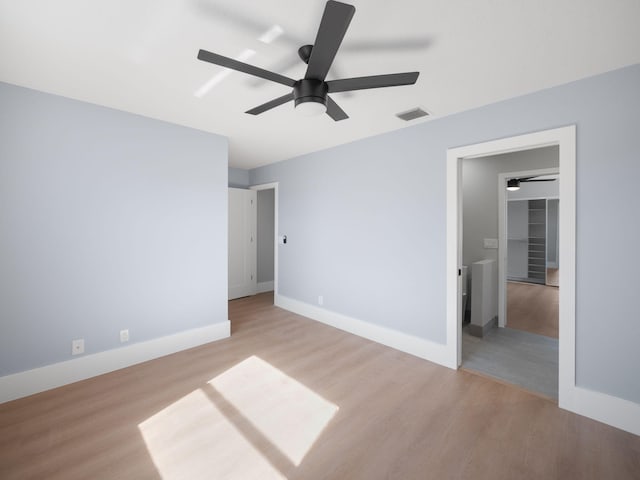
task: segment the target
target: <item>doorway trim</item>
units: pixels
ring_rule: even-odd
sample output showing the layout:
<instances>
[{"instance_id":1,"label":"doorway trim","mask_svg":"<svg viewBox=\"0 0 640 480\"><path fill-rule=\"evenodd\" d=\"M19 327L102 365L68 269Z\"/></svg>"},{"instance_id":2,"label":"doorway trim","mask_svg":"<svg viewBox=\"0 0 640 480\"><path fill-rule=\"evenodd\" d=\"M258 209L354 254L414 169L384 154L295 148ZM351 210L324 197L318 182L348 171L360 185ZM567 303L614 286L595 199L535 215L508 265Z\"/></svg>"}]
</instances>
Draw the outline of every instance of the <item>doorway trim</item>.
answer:
<instances>
[{"instance_id":1,"label":"doorway trim","mask_svg":"<svg viewBox=\"0 0 640 480\"><path fill-rule=\"evenodd\" d=\"M278 243L278 235L279 229L278 225L279 199L278 182L273 182L271 183L261 184L250 186L249 188L256 191L274 189L274 289L273 287L274 295L274 302L278 294Z\"/></svg>"},{"instance_id":2,"label":"doorway trim","mask_svg":"<svg viewBox=\"0 0 640 480\"><path fill-rule=\"evenodd\" d=\"M498 174L498 236L499 240L498 255L498 323L499 327L505 327L507 323L507 311L506 307L507 299L506 292L508 259L506 214L507 212L508 199L504 185L507 179L543 175L559 174L559 167L552 167L548 168L513 172L503 172ZM528 200L523 197L521 200ZM545 263L546 261L546 251L545 253Z\"/></svg>"},{"instance_id":3,"label":"doorway trim","mask_svg":"<svg viewBox=\"0 0 640 480\"><path fill-rule=\"evenodd\" d=\"M446 228L447 250L446 256L447 322L447 348L450 366L457 369L461 363L462 316L461 307L461 277L458 270L462 268L462 198L461 179L462 159L476 158L555 145L559 145L559 192L562 199L559 212L560 234L559 263L564 267L560 270L559 281L559 406L574 411L575 371L575 238L576 210L575 206L576 134L575 125L454 148L447 149L447 217Z\"/></svg>"}]
</instances>

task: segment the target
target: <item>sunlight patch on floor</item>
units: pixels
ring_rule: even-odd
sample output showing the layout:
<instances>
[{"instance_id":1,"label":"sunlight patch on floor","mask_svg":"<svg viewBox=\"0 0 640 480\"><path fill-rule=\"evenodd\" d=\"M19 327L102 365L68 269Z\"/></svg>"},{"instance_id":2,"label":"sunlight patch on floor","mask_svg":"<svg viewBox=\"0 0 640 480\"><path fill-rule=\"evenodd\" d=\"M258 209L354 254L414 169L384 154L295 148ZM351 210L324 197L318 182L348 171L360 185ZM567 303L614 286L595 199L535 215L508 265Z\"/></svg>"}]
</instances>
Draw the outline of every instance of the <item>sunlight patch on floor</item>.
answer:
<instances>
[{"instance_id":1,"label":"sunlight patch on floor","mask_svg":"<svg viewBox=\"0 0 640 480\"><path fill-rule=\"evenodd\" d=\"M286 478L262 455L210 400L206 393L200 389L187 395L163 410L138 425L151 457L163 480L182 479L210 479L241 478L282 479Z\"/></svg>"},{"instance_id":2,"label":"sunlight patch on floor","mask_svg":"<svg viewBox=\"0 0 640 480\"><path fill-rule=\"evenodd\" d=\"M319 436L338 410L336 405L326 400L308 388L256 356L252 356L208 382L244 417L267 439L296 466L300 464Z\"/></svg>"},{"instance_id":3,"label":"sunlight patch on floor","mask_svg":"<svg viewBox=\"0 0 640 480\"><path fill-rule=\"evenodd\" d=\"M286 473L300 464L338 410L337 406L258 357L252 356L237 364L211 380L200 388L186 395L138 425L152 459L163 480L183 478L196 479L200 478L233 479L241 478L286 479Z\"/></svg>"}]
</instances>

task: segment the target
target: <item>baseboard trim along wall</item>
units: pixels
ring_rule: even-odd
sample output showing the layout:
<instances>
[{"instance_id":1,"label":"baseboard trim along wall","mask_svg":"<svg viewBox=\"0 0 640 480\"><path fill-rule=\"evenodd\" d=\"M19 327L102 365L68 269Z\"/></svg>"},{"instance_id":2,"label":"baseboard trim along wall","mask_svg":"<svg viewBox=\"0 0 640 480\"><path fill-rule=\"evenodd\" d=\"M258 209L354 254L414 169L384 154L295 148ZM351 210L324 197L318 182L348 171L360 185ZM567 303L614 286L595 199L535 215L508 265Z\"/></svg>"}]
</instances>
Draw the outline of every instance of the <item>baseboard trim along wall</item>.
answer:
<instances>
[{"instance_id":1,"label":"baseboard trim along wall","mask_svg":"<svg viewBox=\"0 0 640 480\"><path fill-rule=\"evenodd\" d=\"M450 367L447 354L447 346L407 334L385 327L373 324L303 302L281 295L274 295L274 304L278 307L359 336L444 366Z\"/></svg>"},{"instance_id":2,"label":"baseboard trim along wall","mask_svg":"<svg viewBox=\"0 0 640 480\"><path fill-rule=\"evenodd\" d=\"M448 360L451 355L447 350L446 346L387 328L379 326L281 295L274 295L274 304L278 307L390 347L447 367L452 368ZM640 436L640 405L620 398L576 386L571 389L571 393L562 396L570 400L558 405L562 408Z\"/></svg>"},{"instance_id":3,"label":"baseboard trim along wall","mask_svg":"<svg viewBox=\"0 0 640 480\"><path fill-rule=\"evenodd\" d=\"M561 402L560 407L573 412L640 436L640 404L582 387L574 386L566 396L567 401Z\"/></svg>"},{"instance_id":4,"label":"baseboard trim along wall","mask_svg":"<svg viewBox=\"0 0 640 480\"><path fill-rule=\"evenodd\" d=\"M110 372L150 360L225 338L230 337L230 321L225 321L200 328L185 331L151 340L131 344L123 347L78 357L73 359L18 373L0 377L0 403L16 399Z\"/></svg>"},{"instance_id":5,"label":"baseboard trim along wall","mask_svg":"<svg viewBox=\"0 0 640 480\"><path fill-rule=\"evenodd\" d=\"M493 328L496 327L497 329L498 321L498 317L494 316L489 322L482 326L471 323L468 326L468 331L471 335L482 338Z\"/></svg>"},{"instance_id":6,"label":"baseboard trim along wall","mask_svg":"<svg viewBox=\"0 0 640 480\"><path fill-rule=\"evenodd\" d=\"M267 292L274 291L274 281L269 281L265 282L258 282L257 285L256 293L262 293Z\"/></svg>"}]
</instances>

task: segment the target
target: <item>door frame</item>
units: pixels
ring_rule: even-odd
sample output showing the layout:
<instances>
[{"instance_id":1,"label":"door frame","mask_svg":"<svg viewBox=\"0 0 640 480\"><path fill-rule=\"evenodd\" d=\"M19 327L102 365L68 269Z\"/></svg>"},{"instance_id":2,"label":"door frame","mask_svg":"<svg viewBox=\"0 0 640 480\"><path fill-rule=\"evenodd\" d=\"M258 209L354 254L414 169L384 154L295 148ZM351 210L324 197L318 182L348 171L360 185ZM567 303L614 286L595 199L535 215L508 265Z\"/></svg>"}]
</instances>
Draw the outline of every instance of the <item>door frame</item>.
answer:
<instances>
[{"instance_id":1,"label":"door frame","mask_svg":"<svg viewBox=\"0 0 640 480\"><path fill-rule=\"evenodd\" d=\"M274 189L274 300L277 296L279 291L278 282L279 275L278 272L278 251L279 213L279 182L268 183L255 185L248 187L252 190L257 190L255 191Z\"/></svg>"},{"instance_id":2,"label":"door frame","mask_svg":"<svg viewBox=\"0 0 640 480\"><path fill-rule=\"evenodd\" d=\"M498 323L499 327L505 327L507 324L507 310L506 306L507 300L506 290L507 278L507 262L508 258L507 237L507 214L508 197L506 193L505 184L508 179L542 175L559 174L559 167L549 167L551 168L533 169L524 171L510 172L502 172L498 174L498 236L499 240L498 247ZM523 198L517 200L529 200ZM545 253L545 262L546 260L546 251Z\"/></svg>"},{"instance_id":3,"label":"door frame","mask_svg":"<svg viewBox=\"0 0 640 480\"><path fill-rule=\"evenodd\" d=\"M559 195L562 199L559 210L559 262L562 266L559 277L559 407L572 409L576 387L575 380L575 273L576 227L576 125L564 127L470 145L448 149L446 169L447 184L446 193L447 206L446 217L446 290L447 340L446 347L448 364L457 370L461 363L461 277L459 273L462 266L462 196L461 181L462 159L476 158L555 145L559 146Z\"/></svg>"}]
</instances>

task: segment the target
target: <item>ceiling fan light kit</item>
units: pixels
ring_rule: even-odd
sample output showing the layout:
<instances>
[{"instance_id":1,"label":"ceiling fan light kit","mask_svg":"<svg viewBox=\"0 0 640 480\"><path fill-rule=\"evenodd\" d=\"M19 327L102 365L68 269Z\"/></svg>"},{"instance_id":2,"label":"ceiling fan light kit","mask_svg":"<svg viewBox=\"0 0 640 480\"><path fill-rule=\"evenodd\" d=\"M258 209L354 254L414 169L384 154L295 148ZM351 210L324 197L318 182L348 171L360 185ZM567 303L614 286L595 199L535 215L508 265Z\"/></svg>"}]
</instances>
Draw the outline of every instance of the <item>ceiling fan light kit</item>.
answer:
<instances>
[{"instance_id":1,"label":"ceiling fan light kit","mask_svg":"<svg viewBox=\"0 0 640 480\"><path fill-rule=\"evenodd\" d=\"M296 82L293 87L293 91L294 103L296 111L300 111L303 115L308 116L315 115L326 112L328 87L326 82L312 79L303 79Z\"/></svg>"},{"instance_id":2,"label":"ceiling fan light kit","mask_svg":"<svg viewBox=\"0 0 640 480\"><path fill-rule=\"evenodd\" d=\"M303 103L296 104L295 109L301 116L309 117L313 116L317 116L327 112L326 104L314 97L310 99L306 99Z\"/></svg>"},{"instance_id":3,"label":"ceiling fan light kit","mask_svg":"<svg viewBox=\"0 0 640 480\"><path fill-rule=\"evenodd\" d=\"M516 191L520 189L520 181L517 179L510 179L507 181L507 185L506 189L509 191Z\"/></svg>"},{"instance_id":4,"label":"ceiling fan light kit","mask_svg":"<svg viewBox=\"0 0 640 480\"><path fill-rule=\"evenodd\" d=\"M298 55L308 65L304 78L297 80L248 64L204 50L199 50L198 59L204 61L288 86L294 90L290 93L279 97L245 112L254 115L258 115L293 100L295 109L303 114L318 114L326 112L334 121L344 120L349 116L330 98L329 93L415 84L420 72L409 72L325 81L327 75L355 12L354 6L332 0L329 0L325 7L314 45L304 45L298 49Z\"/></svg>"},{"instance_id":5,"label":"ceiling fan light kit","mask_svg":"<svg viewBox=\"0 0 640 480\"><path fill-rule=\"evenodd\" d=\"M546 178L542 179L535 176L529 176L531 177L513 178L507 180L507 184L506 189L509 191L516 191L520 189L521 182L544 182L555 181L557 178Z\"/></svg>"}]
</instances>

